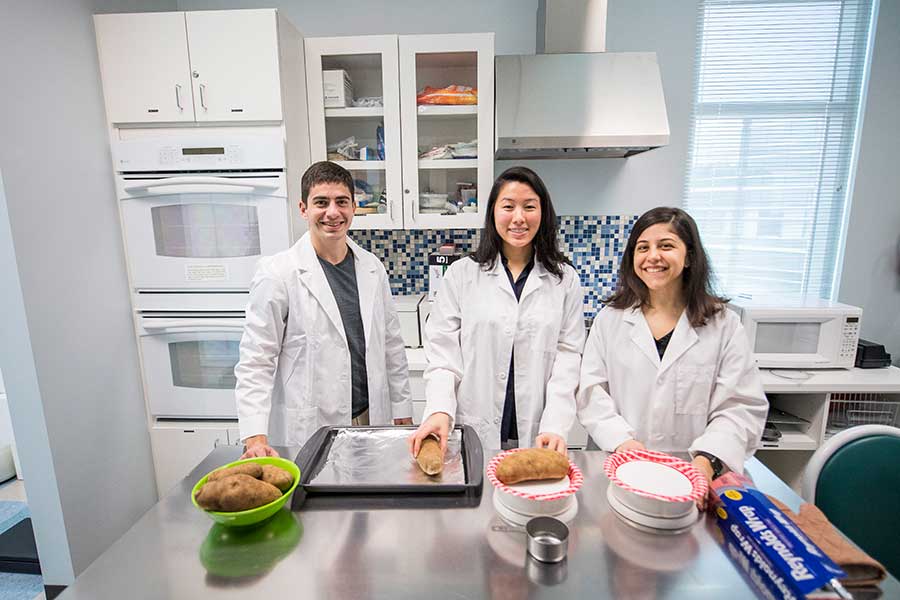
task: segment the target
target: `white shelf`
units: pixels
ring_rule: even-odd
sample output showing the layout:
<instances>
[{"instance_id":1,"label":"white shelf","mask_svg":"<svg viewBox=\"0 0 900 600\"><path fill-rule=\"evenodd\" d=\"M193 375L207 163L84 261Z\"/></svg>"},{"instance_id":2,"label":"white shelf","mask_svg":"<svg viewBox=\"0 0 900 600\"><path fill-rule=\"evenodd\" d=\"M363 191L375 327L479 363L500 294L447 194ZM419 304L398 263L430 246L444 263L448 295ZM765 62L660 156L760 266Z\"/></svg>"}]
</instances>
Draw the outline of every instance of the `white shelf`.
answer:
<instances>
[{"instance_id":1,"label":"white shelf","mask_svg":"<svg viewBox=\"0 0 900 600\"><path fill-rule=\"evenodd\" d=\"M419 169L477 169L477 159L420 159L418 162Z\"/></svg>"},{"instance_id":2,"label":"white shelf","mask_svg":"<svg viewBox=\"0 0 900 600\"><path fill-rule=\"evenodd\" d=\"M777 370L761 369L760 373L765 391L771 393L810 393L869 392L892 393L900 392L900 368L892 367L876 369L838 369L816 370ZM780 372L788 375L808 373L810 377L800 380L788 379L776 374Z\"/></svg>"},{"instance_id":3,"label":"white shelf","mask_svg":"<svg viewBox=\"0 0 900 600\"><path fill-rule=\"evenodd\" d=\"M477 116L478 105L418 105L417 110L417 114L421 117L438 117L445 118L468 117Z\"/></svg>"},{"instance_id":4,"label":"white shelf","mask_svg":"<svg viewBox=\"0 0 900 600\"><path fill-rule=\"evenodd\" d=\"M385 161L358 161L332 161L340 166L350 171L362 171L385 170Z\"/></svg>"},{"instance_id":5,"label":"white shelf","mask_svg":"<svg viewBox=\"0 0 900 600\"><path fill-rule=\"evenodd\" d=\"M803 450L814 451L819 445L816 439L813 438L805 433L796 430L792 431L781 428L782 437L776 442L761 442L760 450Z\"/></svg>"},{"instance_id":6,"label":"white shelf","mask_svg":"<svg viewBox=\"0 0 900 600\"><path fill-rule=\"evenodd\" d=\"M335 107L333 108L325 108L325 118L372 118L384 116L384 107Z\"/></svg>"}]
</instances>

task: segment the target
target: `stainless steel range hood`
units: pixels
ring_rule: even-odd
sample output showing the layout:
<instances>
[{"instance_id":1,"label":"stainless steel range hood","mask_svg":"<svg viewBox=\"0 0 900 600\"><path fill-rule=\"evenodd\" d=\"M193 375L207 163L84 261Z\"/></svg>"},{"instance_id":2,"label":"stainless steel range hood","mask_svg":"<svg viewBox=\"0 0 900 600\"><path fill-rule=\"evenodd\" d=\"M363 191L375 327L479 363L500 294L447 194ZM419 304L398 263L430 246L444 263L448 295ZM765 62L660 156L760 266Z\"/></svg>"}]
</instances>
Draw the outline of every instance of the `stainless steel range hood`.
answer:
<instances>
[{"instance_id":1,"label":"stainless steel range hood","mask_svg":"<svg viewBox=\"0 0 900 600\"><path fill-rule=\"evenodd\" d=\"M605 49L605 36L597 36L597 15L605 21L606 0L540 0L538 17L538 51L566 49L569 53L504 56L496 57L495 70L496 116L496 159L594 158L625 157L669 144L669 128L660 74L655 53L615 53L574 51ZM578 35L590 28L589 35Z\"/></svg>"}]
</instances>

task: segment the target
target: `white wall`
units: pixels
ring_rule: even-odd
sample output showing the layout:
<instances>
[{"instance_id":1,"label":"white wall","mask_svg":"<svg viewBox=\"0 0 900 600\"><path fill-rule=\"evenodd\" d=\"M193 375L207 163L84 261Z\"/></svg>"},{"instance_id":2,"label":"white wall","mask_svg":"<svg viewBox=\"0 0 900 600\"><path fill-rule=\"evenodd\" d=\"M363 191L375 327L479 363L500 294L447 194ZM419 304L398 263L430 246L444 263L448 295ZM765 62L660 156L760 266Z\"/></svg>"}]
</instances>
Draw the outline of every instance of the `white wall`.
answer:
<instances>
[{"instance_id":1,"label":"white wall","mask_svg":"<svg viewBox=\"0 0 900 600\"><path fill-rule=\"evenodd\" d=\"M92 20L94 10L132 9L138 2L38 1L3 3L0 25L0 73L0 161L6 193L0 204L0 357L46 585L66 585L141 516L157 500L112 176ZM155 2L154 8L174 8L174 3Z\"/></svg>"},{"instance_id":2,"label":"white wall","mask_svg":"<svg viewBox=\"0 0 900 600\"><path fill-rule=\"evenodd\" d=\"M900 138L900 23L900 1L882 0L879 11L871 69L847 239L838 297L840 301L864 307L861 323L861 337L883 343L891 354L895 365L900 365L900 171L897 164L897 149Z\"/></svg>"}]
</instances>

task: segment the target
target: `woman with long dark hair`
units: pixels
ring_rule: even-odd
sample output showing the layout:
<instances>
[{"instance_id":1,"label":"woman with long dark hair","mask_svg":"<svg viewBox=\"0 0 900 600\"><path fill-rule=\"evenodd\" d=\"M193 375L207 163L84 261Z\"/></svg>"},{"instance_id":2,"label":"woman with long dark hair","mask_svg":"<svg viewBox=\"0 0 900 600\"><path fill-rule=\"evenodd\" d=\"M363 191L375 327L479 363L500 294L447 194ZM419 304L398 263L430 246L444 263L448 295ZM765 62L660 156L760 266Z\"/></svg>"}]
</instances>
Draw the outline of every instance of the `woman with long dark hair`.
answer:
<instances>
[{"instance_id":1,"label":"woman with long dark hair","mask_svg":"<svg viewBox=\"0 0 900 600\"><path fill-rule=\"evenodd\" d=\"M410 438L410 451L416 456L422 439L435 433L444 447L453 422L472 425L487 450L517 446L543 446L566 454L566 436L575 418L575 393L584 338L583 292L576 272L558 246L556 216L549 194L542 180L530 169L515 166L503 172L494 183L488 201L485 224L477 252L449 266L425 329L425 349L428 365L424 374L427 403L422 424Z\"/></svg>"},{"instance_id":2,"label":"woman with long dark hair","mask_svg":"<svg viewBox=\"0 0 900 600\"><path fill-rule=\"evenodd\" d=\"M727 468L739 472L760 442L768 405L746 336L736 313L726 309L727 299L715 294L711 285L711 270L695 221L682 209L659 207L644 213L633 226L620 266L617 289L594 320L584 351L578 397L578 416L593 440L602 450L615 451L646 448L671 452L690 452L694 464L711 480Z\"/></svg>"}]
</instances>

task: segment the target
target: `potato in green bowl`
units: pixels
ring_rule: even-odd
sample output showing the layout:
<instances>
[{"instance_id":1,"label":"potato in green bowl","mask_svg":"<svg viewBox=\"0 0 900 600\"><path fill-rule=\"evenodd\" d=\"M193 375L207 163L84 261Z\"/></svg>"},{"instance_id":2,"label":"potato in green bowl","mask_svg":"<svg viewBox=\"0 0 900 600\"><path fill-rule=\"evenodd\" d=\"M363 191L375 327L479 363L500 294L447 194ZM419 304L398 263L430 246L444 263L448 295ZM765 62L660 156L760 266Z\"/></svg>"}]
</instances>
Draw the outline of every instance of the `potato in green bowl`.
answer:
<instances>
[{"instance_id":1,"label":"potato in green bowl","mask_svg":"<svg viewBox=\"0 0 900 600\"><path fill-rule=\"evenodd\" d=\"M278 457L256 457L237 461L221 466L208 473L197 482L193 488L191 494L192 503L218 523L227 526L246 526L261 522L275 514L287 501L299 483L300 477L300 471L296 464L286 459ZM278 499L258 507L246 510L234 512L222 512L203 509L196 500L196 496L201 487L208 482L210 474L221 469L227 468L251 462L263 465L272 465L283 469L291 474L293 481L290 487Z\"/></svg>"}]
</instances>

